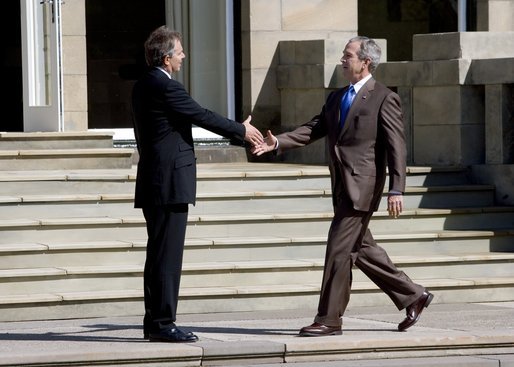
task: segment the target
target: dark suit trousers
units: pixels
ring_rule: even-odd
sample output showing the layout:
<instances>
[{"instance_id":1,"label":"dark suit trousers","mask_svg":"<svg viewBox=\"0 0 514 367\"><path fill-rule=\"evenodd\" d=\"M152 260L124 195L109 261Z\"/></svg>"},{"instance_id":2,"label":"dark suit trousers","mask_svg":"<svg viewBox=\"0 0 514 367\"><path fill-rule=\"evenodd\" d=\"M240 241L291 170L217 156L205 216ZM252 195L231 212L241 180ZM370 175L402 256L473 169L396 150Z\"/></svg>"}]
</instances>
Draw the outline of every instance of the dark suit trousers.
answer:
<instances>
[{"instance_id":1,"label":"dark suit trousers","mask_svg":"<svg viewBox=\"0 0 514 367\"><path fill-rule=\"evenodd\" d=\"M176 315L181 274L184 245L188 213L188 204L176 204L178 205L160 206L143 208L143 212L146 222L148 236L144 274L144 296L145 308L144 327L147 332L152 330L157 331L176 321Z\"/></svg>"},{"instance_id":2,"label":"dark suit trousers","mask_svg":"<svg viewBox=\"0 0 514 367\"><path fill-rule=\"evenodd\" d=\"M352 265L354 264L365 274L382 290L389 296L396 306L400 310L410 305L422 295L424 287L414 283L410 279L404 272L397 269L390 259L385 250L376 244L368 228L369 223L373 213L356 211L351 204L348 200L338 207L333 218L328 236L323 277L317 316L314 321L330 326L341 326L341 317L344 313L349 302L352 282Z\"/></svg>"}]
</instances>

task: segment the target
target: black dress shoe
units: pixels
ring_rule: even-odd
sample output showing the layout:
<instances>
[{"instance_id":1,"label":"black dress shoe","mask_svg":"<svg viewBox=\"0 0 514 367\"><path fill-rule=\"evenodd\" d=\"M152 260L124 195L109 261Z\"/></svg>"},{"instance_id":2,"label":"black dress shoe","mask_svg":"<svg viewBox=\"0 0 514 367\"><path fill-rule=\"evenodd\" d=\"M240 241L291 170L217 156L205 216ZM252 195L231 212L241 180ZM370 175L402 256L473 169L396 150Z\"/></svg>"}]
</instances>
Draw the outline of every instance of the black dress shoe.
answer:
<instances>
[{"instance_id":1,"label":"black dress shoe","mask_svg":"<svg viewBox=\"0 0 514 367\"><path fill-rule=\"evenodd\" d=\"M165 329L158 332L150 332L148 336L150 342L169 342L173 343L188 342L196 342L199 338L191 332L185 332L181 330L175 326L170 326L169 328Z\"/></svg>"},{"instance_id":2,"label":"black dress shoe","mask_svg":"<svg viewBox=\"0 0 514 367\"><path fill-rule=\"evenodd\" d=\"M418 321L423 310L428 307L432 300L434 296L429 291L424 291L421 297L416 301L406 308L406 317L398 326L398 331L404 331L415 324Z\"/></svg>"},{"instance_id":3,"label":"black dress shoe","mask_svg":"<svg viewBox=\"0 0 514 367\"><path fill-rule=\"evenodd\" d=\"M341 326L329 326L316 322L308 326L302 328L299 333L299 336L319 336L338 335L342 334Z\"/></svg>"}]
</instances>

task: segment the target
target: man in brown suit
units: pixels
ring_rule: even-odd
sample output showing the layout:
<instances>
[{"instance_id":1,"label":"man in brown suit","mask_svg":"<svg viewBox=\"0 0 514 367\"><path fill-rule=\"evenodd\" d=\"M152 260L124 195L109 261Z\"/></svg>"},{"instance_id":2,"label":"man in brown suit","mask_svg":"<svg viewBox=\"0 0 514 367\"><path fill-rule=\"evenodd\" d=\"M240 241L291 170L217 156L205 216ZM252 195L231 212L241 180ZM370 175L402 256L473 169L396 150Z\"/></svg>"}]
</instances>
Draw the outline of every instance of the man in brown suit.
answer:
<instances>
[{"instance_id":1,"label":"man in brown suit","mask_svg":"<svg viewBox=\"0 0 514 367\"><path fill-rule=\"evenodd\" d=\"M399 310L406 309L406 317L398 326L398 331L404 331L417 322L423 309L427 307L434 297L423 286L413 283L405 273L397 269L383 248L376 244L368 227L372 215L378 208L386 180L386 164L389 172L389 191L387 202L389 214L395 218L402 212L406 175L406 151L401 104L399 96L382 84L374 80L372 75L380 60L381 50L375 41L366 37L354 37L347 43L341 59L344 75L351 85L330 93L319 115L292 131L275 136L269 130L264 143L253 148L252 152L257 155L272 151L279 153L286 150L304 146L326 136L330 155L329 167L331 175L334 215L328 235L323 278L317 314L313 324L300 329L300 336L340 335L343 315L349 301L352 278L351 269L354 264L390 297Z\"/></svg>"}]
</instances>

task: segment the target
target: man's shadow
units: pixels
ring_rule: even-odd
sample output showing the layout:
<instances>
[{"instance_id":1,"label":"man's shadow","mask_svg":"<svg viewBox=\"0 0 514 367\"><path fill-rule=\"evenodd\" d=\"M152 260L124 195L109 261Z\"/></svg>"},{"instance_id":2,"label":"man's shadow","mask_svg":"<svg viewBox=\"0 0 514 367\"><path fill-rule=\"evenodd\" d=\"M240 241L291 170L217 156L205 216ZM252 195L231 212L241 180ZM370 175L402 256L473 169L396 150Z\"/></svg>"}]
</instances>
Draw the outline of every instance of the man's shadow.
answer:
<instances>
[{"instance_id":1,"label":"man's shadow","mask_svg":"<svg viewBox=\"0 0 514 367\"><path fill-rule=\"evenodd\" d=\"M81 330L66 332L27 333L0 333L0 341L4 340L29 341L59 341L82 342L116 342L131 343L148 342L142 336L143 331L142 326L138 325L100 324L92 324L90 325L81 325ZM184 325L179 327L185 331L192 331L196 333L223 334L243 335L247 334L269 336L291 336L298 337L298 329L285 329L255 328L225 327ZM345 329L344 333L347 332L397 332L397 329ZM124 330L135 330L134 334L140 334L137 336L112 336L104 334ZM95 335L100 333L104 335Z\"/></svg>"},{"instance_id":2,"label":"man's shadow","mask_svg":"<svg viewBox=\"0 0 514 367\"><path fill-rule=\"evenodd\" d=\"M143 333L142 326L137 325L101 324L93 324L89 325L82 325L80 330L65 332L27 333L0 333L0 340L33 341L48 341L93 342L148 342L142 336ZM189 326L179 327L185 331L191 330L197 333L208 333L229 334L244 335L242 334L265 335L296 335L297 329L273 329L226 327L205 327ZM105 333L113 332L133 329L139 336L117 336L105 335Z\"/></svg>"}]
</instances>

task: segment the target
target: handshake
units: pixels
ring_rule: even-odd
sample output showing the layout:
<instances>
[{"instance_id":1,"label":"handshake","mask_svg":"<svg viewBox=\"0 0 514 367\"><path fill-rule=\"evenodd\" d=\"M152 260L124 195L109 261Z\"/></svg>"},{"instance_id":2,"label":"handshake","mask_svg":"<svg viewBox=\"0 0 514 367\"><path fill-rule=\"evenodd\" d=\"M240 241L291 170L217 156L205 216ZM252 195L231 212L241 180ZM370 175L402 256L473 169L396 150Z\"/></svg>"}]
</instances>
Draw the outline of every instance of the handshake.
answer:
<instances>
[{"instance_id":1,"label":"handshake","mask_svg":"<svg viewBox=\"0 0 514 367\"><path fill-rule=\"evenodd\" d=\"M250 123L251 121L251 116L247 116L249 117L242 123L245 127L245 135L244 140L252 144L251 153L258 156L276 149L278 140L271 132L269 129L267 132L267 136L263 137L262 133Z\"/></svg>"}]
</instances>

